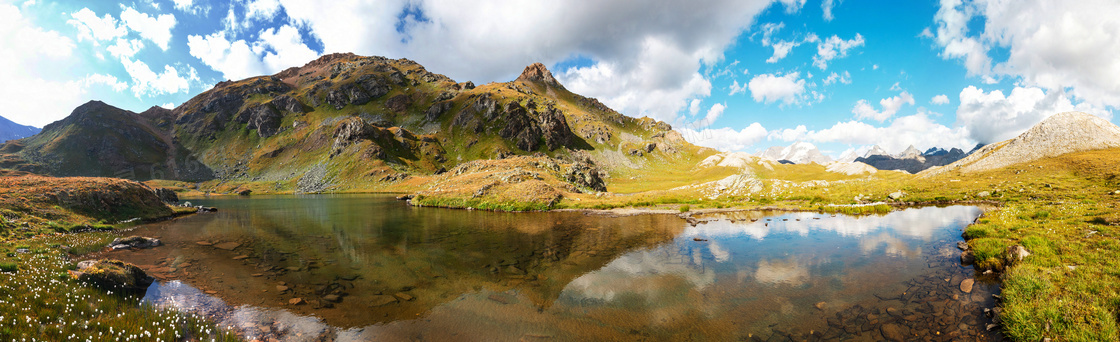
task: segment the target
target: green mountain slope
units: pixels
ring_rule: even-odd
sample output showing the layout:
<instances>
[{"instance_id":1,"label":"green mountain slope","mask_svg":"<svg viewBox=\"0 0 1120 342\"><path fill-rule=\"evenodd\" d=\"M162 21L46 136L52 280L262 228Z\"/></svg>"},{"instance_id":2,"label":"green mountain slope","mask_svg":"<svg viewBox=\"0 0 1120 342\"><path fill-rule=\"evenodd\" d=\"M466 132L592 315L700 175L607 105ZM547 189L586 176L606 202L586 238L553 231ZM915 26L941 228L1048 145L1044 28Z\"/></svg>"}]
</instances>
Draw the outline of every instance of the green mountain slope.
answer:
<instances>
[{"instance_id":1,"label":"green mountain slope","mask_svg":"<svg viewBox=\"0 0 1120 342\"><path fill-rule=\"evenodd\" d=\"M351 191L419 188L426 178L475 160L501 159L517 155L533 155L557 162L556 180L573 184L571 190L605 191L601 179L664 167L687 168L712 151L686 143L669 125L647 118L635 119L615 112L598 101L567 91L541 63L529 66L517 80L476 86L469 82L459 83L445 76L429 72L413 61L334 53L275 75L223 82L172 110L155 107L138 115L98 102L85 103L68 118L47 126L38 136L0 146L0 168L63 176L109 176L145 180L209 181L216 190L223 184L248 184L271 191ZM572 175L572 164L580 172Z\"/></svg>"}]
</instances>

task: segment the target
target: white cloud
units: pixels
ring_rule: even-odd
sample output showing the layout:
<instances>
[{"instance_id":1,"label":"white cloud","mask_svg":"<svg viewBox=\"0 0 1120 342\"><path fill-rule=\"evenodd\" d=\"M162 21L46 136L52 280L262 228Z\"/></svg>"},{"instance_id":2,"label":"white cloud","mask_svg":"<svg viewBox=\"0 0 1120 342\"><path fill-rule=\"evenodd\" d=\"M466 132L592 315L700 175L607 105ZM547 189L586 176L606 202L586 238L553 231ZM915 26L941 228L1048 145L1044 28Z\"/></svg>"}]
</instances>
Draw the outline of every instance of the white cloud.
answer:
<instances>
[{"instance_id":1,"label":"white cloud","mask_svg":"<svg viewBox=\"0 0 1120 342\"><path fill-rule=\"evenodd\" d=\"M947 104L951 101L950 100L947 95L943 94L939 94L931 98L930 103L936 105L942 105Z\"/></svg>"},{"instance_id":2,"label":"white cloud","mask_svg":"<svg viewBox=\"0 0 1120 342\"><path fill-rule=\"evenodd\" d=\"M172 94L189 91L189 87L190 81L199 81L196 70L188 66L187 74L181 76L177 70L169 65L164 66L163 73L157 73L151 70L147 64L141 61L133 61L127 58L121 58L121 62L127 72L133 80L132 92L138 97L145 96L149 97L166 94Z\"/></svg>"},{"instance_id":3,"label":"white cloud","mask_svg":"<svg viewBox=\"0 0 1120 342\"><path fill-rule=\"evenodd\" d=\"M121 38L116 40L115 44L106 48L107 51L116 58L126 57L131 58L144 47L143 41L136 39L127 39Z\"/></svg>"},{"instance_id":4,"label":"white cloud","mask_svg":"<svg viewBox=\"0 0 1120 342\"><path fill-rule=\"evenodd\" d=\"M768 63L775 63L788 55L792 48L798 46L799 44L798 42L784 41L780 41L773 44L772 45L774 52L772 56L765 61Z\"/></svg>"},{"instance_id":5,"label":"white cloud","mask_svg":"<svg viewBox=\"0 0 1120 342\"><path fill-rule=\"evenodd\" d=\"M857 103L852 109L852 113L856 115L856 119L871 119L881 122L891 117L899 111L903 105L907 104L914 105L915 102L912 95L906 91L902 91L900 95L883 99L879 102L883 111L877 111L868 101L861 99Z\"/></svg>"},{"instance_id":6,"label":"white cloud","mask_svg":"<svg viewBox=\"0 0 1120 342\"><path fill-rule=\"evenodd\" d=\"M700 104L702 103L702 100L698 99L693 99L690 104L689 109L690 116L691 115L695 115L699 112L700 108Z\"/></svg>"},{"instance_id":7,"label":"white cloud","mask_svg":"<svg viewBox=\"0 0 1120 342\"><path fill-rule=\"evenodd\" d=\"M176 20L173 14L163 14L153 17L147 14L139 12L130 7L125 7L120 16L122 23L130 29L138 33L140 37L151 41L165 51L169 48L169 44L172 37L171 30L176 24Z\"/></svg>"},{"instance_id":8,"label":"white cloud","mask_svg":"<svg viewBox=\"0 0 1120 342\"><path fill-rule=\"evenodd\" d=\"M263 51L263 62L268 73L277 72L290 67L302 65L318 57L319 54L305 45L297 28L289 25L284 25L277 29L266 29L259 34L260 40L254 43L254 51L259 54ZM275 52L269 52L267 48L271 48Z\"/></svg>"},{"instance_id":9,"label":"white cloud","mask_svg":"<svg viewBox=\"0 0 1120 342\"><path fill-rule=\"evenodd\" d=\"M845 71L841 74L834 72L832 72L823 82L824 85L828 85L837 82L845 84L851 84L851 74L847 71Z\"/></svg>"},{"instance_id":10,"label":"white cloud","mask_svg":"<svg viewBox=\"0 0 1120 342\"><path fill-rule=\"evenodd\" d=\"M968 128L971 138L985 144L1009 139L1018 135L1044 119L1056 113L1077 110L1109 119L1113 116L1110 111L1084 103L1074 105L1070 98L1060 91L1048 91L1035 87L1015 87L1007 97L999 89L988 92L972 86L963 89L959 95L960 101L957 111L957 125Z\"/></svg>"},{"instance_id":11,"label":"white cloud","mask_svg":"<svg viewBox=\"0 0 1120 342\"><path fill-rule=\"evenodd\" d=\"M834 19L832 11L835 6L837 2L842 2L842 0L823 0L821 5L823 13L823 19L826 21L830 21Z\"/></svg>"},{"instance_id":12,"label":"white cloud","mask_svg":"<svg viewBox=\"0 0 1120 342\"><path fill-rule=\"evenodd\" d=\"M762 74L752 78L748 85L752 98L757 102L771 103L779 100L787 104L793 104L798 103L800 96L805 93L805 79L799 79L799 73L794 72L780 76L777 74Z\"/></svg>"},{"instance_id":13,"label":"white cloud","mask_svg":"<svg viewBox=\"0 0 1120 342\"><path fill-rule=\"evenodd\" d=\"M8 4L0 4L0 65L5 65L0 70L0 93L5 95L0 97L0 108L3 108L3 116L18 123L40 127L63 117L83 101L85 90L82 82L73 80L52 78L59 70L66 70L73 65L76 60L72 54L76 46L74 41L56 32L39 28L22 15L19 7ZM88 39L94 39L94 33L90 29Z\"/></svg>"},{"instance_id":14,"label":"white cloud","mask_svg":"<svg viewBox=\"0 0 1120 342\"><path fill-rule=\"evenodd\" d=\"M807 0L779 0L786 8L786 13L797 13L805 4Z\"/></svg>"},{"instance_id":15,"label":"white cloud","mask_svg":"<svg viewBox=\"0 0 1120 342\"><path fill-rule=\"evenodd\" d=\"M710 125L716 121L722 115L726 108L725 104L717 103L710 108L705 117L703 122Z\"/></svg>"},{"instance_id":16,"label":"white cloud","mask_svg":"<svg viewBox=\"0 0 1120 342\"><path fill-rule=\"evenodd\" d=\"M672 122L692 99L710 96L711 82L698 72L705 65L712 65L722 60L724 50L753 22L756 16L773 3L769 0L718 0L701 3L664 1L653 5L647 2L583 0L572 2L516 2L493 0L467 2L446 0L418 2L403 0L356 2L327 2L300 0L280 0L281 5L295 26L308 28L324 45L324 52L353 52L366 55L405 56L460 81L470 80L479 83L511 80L527 65L537 61L552 66L569 56L580 55L593 61L592 65L552 71L565 86L578 93L598 98L611 107L631 116L645 115ZM398 19L408 5L423 13L423 21L409 14ZM785 8L797 7L804 1L789 1Z\"/></svg>"},{"instance_id":17,"label":"white cloud","mask_svg":"<svg viewBox=\"0 0 1120 342\"><path fill-rule=\"evenodd\" d=\"M853 39L847 40L842 39L835 35L826 39L822 40L818 42L818 51L817 55L813 57L813 65L823 70L827 69L827 63L833 59L846 57L849 50L864 45L864 39L858 32Z\"/></svg>"},{"instance_id":18,"label":"white cloud","mask_svg":"<svg viewBox=\"0 0 1120 342\"><path fill-rule=\"evenodd\" d=\"M166 109L174 109L176 104L168 102L170 103L165 103L159 106Z\"/></svg>"},{"instance_id":19,"label":"white cloud","mask_svg":"<svg viewBox=\"0 0 1120 342\"><path fill-rule=\"evenodd\" d=\"M1116 33L1120 20L1115 14L1120 12L1120 3L1112 0L1052 1L1039 0L1005 1L984 0L966 1L945 0L934 18L937 26L935 42L943 48L942 56L948 58L962 58L970 75L1005 75L1020 78L1024 87L1038 87L1048 91L1067 91L1069 95L1097 106L1120 107L1120 77L1116 77L1120 72L1120 35ZM978 21L983 31L969 32L966 25L969 21ZM1002 61L993 61L989 55L1008 56ZM999 54L990 53L995 47L1005 51Z\"/></svg>"},{"instance_id":20,"label":"white cloud","mask_svg":"<svg viewBox=\"0 0 1120 342\"><path fill-rule=\"evenodd\" d=\"M281 5L279 0L256 0L246 3L246 13L243 24L243 28L247 28L251 25L252 21L269 20L273 19L280 11Z\"/></svg>"},{"instance_id":21,"label":"white cloud","mask_svg":"<svg viewBox=\"0 0 1120 342\"><path fill-rule=\"evenodd\" d=\"M84 8L71 14L71 18L66 23L74 27L78 30L77 38L79 42L87 40L91 41L95 45L99 45L101 41L106 41L124 36L128 33L124 26L117 24L117 20L107 13L102 17L98 17L95 12L87 8Z\"/></svg>"},{"instance_id":22,"label":"white cloud","mask_svg":"<svg viewBox=\"0 0 1120 342\"><path fill-rule=\"evenodd\" d=\"M760 124L756 122L738 131L728 127L714 129L706 128L698 130L687 127L680 128L678 129L686 140L696 145L714 148L721 151L736 151L745 149L766 138L768 131Z\"/></svg>"},{"instance_id":23,"label":"white cloud","mask_svg":"<svg viewBox=\"0 0 1120 342\"><path fill-rule=\"evenodd\" d=\"M82 85L86 88L96 85L104 85L116 92L120 92L128 88L127 83L118 80L118 78L114 76L105 74L91 74L82 80Z\"/></svg>"},{"instance_id":24,"label":"white cloud","mask_svg":"<svg viewBox=\"0 0 1120 342\"><path fill-rule=\"evenodd\" d=\"M976 142L969 137L968 127L949 128L930 119L930 113L920 109L917 114L895 118L889 126L878 127L858 121L839 122L829 128L816 131L807 131L804 126L778 131L769 135L773 139L780 139L786 141L809 141L823 143L837 143L859 145L869 145L876 144L891 152L899 152L912 145L924 150L934 146L946 148L956 147L963 148L971 147Z\"/></svg>"},{"instance_id":25,"label":"white cloud","mask_svg":"<svg viewBox=\"0 0 1120 342\"><path fill-rule=\"evenodd\" d=\"M745 85L741 85L736 81L738 80L734 80L732 85L730 87L730 91L729 96L733 96L733 95L746 92L747 88Z\"/></svg>"},{"instance_id":26,"label":"white cloud","mask_svg":"<svg viewBox=\"0 0 1120 342\"><path fill-rule=\"evenodd\" d=\"M222 73L225 78L231 80L238 80L268 73L260 56L243 40L229 41L223 31L206 36L188 35L188 43L189 53L214 70Z\"/></svg>"}]
</instances>

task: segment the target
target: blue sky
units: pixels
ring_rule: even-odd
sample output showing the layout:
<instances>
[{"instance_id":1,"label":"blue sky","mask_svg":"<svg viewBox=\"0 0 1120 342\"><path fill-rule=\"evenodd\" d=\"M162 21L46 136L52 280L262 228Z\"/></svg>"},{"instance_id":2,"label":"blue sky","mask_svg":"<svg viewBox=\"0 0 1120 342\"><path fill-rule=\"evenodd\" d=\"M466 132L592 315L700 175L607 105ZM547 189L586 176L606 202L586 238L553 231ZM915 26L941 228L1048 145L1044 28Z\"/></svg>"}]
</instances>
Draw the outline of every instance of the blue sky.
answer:
<instances>
[{"instance_id":1,"label":"blue sky","mask_svg":"<svg viewBox=\"0 0 1120 342\"><path fill-rule=\"evenodd\" d=\"M1120 4L1107 0L1087 0L1078 2L969 0L918 1L804 0L745 0L670 1L580 0L548 2L501 0L400 0L325 2L298 0L241 0L229 2L198 0L149 0L129 1L0 1L0 62L9 67L0 72L0 114L19 123L41 126L66 116L76 105L95 99L138 112L155 105L172 107L224 80L274 73L335 51L417 60L432 71L479 84L513 79L527 64L543 61L570 90L591 96L630 116L649 116L670 123L694 143L724 150L752 152L797 141L811 142L833 157L879 145L893 153L912 145L923 150L934 146L964 148L1011 138L1053 113L1077 109L1115 121L1113 114L1120 102L1120 34L1109 28L1120 25Z\"/></svg>"}]
</instances>

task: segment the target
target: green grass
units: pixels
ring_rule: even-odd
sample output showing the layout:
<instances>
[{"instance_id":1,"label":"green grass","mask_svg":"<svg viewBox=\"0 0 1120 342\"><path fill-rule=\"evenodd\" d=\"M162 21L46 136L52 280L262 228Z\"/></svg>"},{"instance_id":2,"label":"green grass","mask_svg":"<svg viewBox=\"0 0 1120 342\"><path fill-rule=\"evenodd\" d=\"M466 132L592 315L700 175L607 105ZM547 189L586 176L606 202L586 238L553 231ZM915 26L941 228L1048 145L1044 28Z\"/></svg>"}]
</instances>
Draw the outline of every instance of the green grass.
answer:
<instances>
[{"instance_id":1,"label":"green grass","mask_svg":"<svg viewBox=\"0 0 1120 342\"><path fill-rule=\"evenodd\" d=\"M0 279L0 297L14 299L0 301L0 340L11 341L36 339L58 341L79 337L100 340L142 340L151 341L204 340L227 341L238 340L236 336L195 315L141 305L139 295L114 293L94 288L71 278L65 271L75 268L67 253L54 246L71 246L77 248L101 247L109 233L79 233L35 238L22 242L37 253L17 254L0 259L0 271L9 272Z\"/></svg>"}]
</instances>

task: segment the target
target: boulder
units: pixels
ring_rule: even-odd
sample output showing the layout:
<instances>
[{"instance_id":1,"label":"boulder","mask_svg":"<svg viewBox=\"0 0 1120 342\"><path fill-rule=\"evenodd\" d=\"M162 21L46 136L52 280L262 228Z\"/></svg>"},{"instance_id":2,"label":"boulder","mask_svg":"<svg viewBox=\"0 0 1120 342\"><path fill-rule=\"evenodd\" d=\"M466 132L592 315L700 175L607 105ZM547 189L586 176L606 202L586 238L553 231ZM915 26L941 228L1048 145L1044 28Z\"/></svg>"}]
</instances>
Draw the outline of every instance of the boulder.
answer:
<instances>
[{"instance_id":1,"label":"boulder","mask_svg":"<svg viewBox=\"0 0 1120 342\"><path fill-rule=\"evenodd\" d=\"M992 194L988 191L982 191L976 194L977 197L982 198L988 197Z\"/></svg>"},{"instance_id":2,"label":"boulder","mask_svg":"<svg viewBox=\"0 0 1120 342\"><path fill-rule=\"evenodd\" d=\"M905 196L906 194L905 192L901 191L897 191L889 194L888 193L888 197L892 200L898 200Z\"/></svg>"},{"instance_id":3,"label":"boulder","mask_svg":"<svg viewBox=\"0 0 1120 342\"><path fill-rule=\"evenodd\" d=\"M294 113L304 113L304 109L302 104L296 99L288 95L283 95L273 99L271 103L275 108L289 112Z\"/></svg>"},{"instance_id":4,"label":"boulder","mask_svg":"<svg viewBox=\"0 0 1120 342\"><path fill-rule=\"evenodd\" d=\"M115 250L124 249L145 249L160 246L161 244L160 240L153 238L137 236L131 236L124 238L118 238L109 244L109 247Z\"/></svg>"},{"instance_id":5,"label":"boulder","mask_svg":"<svg viewBox=\"0 0 1120 342\"><path fill-rule=\"evenodd\" d=\"M1025 247L1018 245L1008 247L1005 258L1009 266L1010 265L1020 262L1026 257L1030 255L1029 251Z\"/></svg>"},{"instance_id":6,"label":"boulder","mask_svg":"<svg viewBox=\"0 0 1120 342\"><path fill-rule=\"evenodd\" d=\"M961 264L967 266L972 264L975 262L975 258L971 250L967 250L962 252L961 257L960 255Z\"/></svg>"},{"instance_id":7,"label":"boulder","mask_svg":"<svg viewBox=\"0 0 1120 342\"><path fill-rule=\"evenodd\" d=\"M589 161L576 161L566 170L565 175L566 180L578 186L588 188L600 192L608 191L602 178L601 171Z\"/></svg>"},{"instance_id":8,"label":"boulder","mask_svg":"<svg viewBox=\"0 0 1120 342\"><path fill-rule=\"evenodd\" d=\"M154 191L161 201L171 204L176 204L180 201L177 195L173 190L166 188L155 188Z\"/></svg>"},{"instance_id":9,"label":"boulder","mask_svg":"<svg viewBox=\"0 0 1120 342\"><path fill-rule=\"evenodd\" d=\"M250 196L252 192L252 190L250 189L239 189L241 190L237 191L237 194L241 196Z\"/></svg>"},{"instance_id":10,"label":"boulder","mask_svg":"<svg viewBox=\"0 0 1120 342\"><path fill-rule=\"evenodd\" d=\"M153 279L137 266L117 260L86 260L78 263L78 270L69 272L72 277L79 280L107 290L144 291L152 283Z\"/></svg>"}]
</instances>

